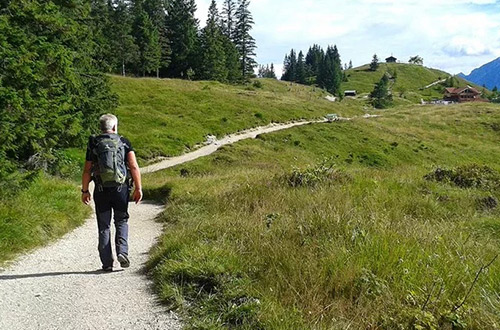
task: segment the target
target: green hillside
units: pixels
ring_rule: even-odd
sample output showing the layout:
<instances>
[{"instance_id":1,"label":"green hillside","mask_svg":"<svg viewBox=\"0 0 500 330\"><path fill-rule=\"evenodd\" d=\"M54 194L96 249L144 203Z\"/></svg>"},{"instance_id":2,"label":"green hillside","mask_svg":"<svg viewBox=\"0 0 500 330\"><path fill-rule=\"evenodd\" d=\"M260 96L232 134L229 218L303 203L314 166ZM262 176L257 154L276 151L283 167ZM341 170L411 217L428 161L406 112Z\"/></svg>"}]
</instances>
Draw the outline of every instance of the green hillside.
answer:
<instances>
[{"instance_id":1,"label":"green hillside","mask_svg":"<svg viewBox=\"0 0 500 330\"><path fill-rule=\"evenodd\" d=\"M385 73L389 73L391 77L395 78L391 87L393 95L397 104L414 103L420 103L421 99L427 100L440 99L443 97L444 84L440 84L424 89L424 87L451 76L446 72L417 65L398 63L381 63L377 71L373 72L369 70L369 65L367 65L347 70L346 73L348 81L341 84L343 90L355 90L360 94L368 94L373 90L374 84L378 82ZM459 77L456 77L459 86L465 86L472 83L466 81ZM482 87L474 86L481 91Z\"/></svg>"},{"instance_id":2,"label":"green hillside","mask_svg":"<svg viewBox=\"0 0 500 330\"><path fill-rule=\"evenodd\" d=\"M329 113L340 111L346 116L363 113L357 102L348 102L340 106L325 99L326 93L318 88L311 87L269 79L255 80L253 84L242 86L227 85L216 82L193 81L164 79L137 79L112 76L113 90L119 95L120 104L116 112L120 120L120 133L128 137L134 144L140 159L144 160L162 156L178 155L205 141L206 136L210 134L218 137L253 127L266 125L272 122L285 122L293 120L320 118Z\"/></svg>"},{"instance_id":3,"label":"green hillside","mask_svg":"<svg viewBox=\"0 0 500 330\"><path fill-rule=\"evenodd\" d=\"M149 264L155 278L157 291L166 303L187 313L188 328L206 329L492 329L500 325L500 260L494 259L500 251L500 167L498 161L500 150L500 107L486 104L465 104L452 106L417 106L381 111L382 117L325 124L316 124L271 134L223 148L212 156L144 177L146 188L168 202L163 218L167 228Z\"/></svg>"}]
</instances>

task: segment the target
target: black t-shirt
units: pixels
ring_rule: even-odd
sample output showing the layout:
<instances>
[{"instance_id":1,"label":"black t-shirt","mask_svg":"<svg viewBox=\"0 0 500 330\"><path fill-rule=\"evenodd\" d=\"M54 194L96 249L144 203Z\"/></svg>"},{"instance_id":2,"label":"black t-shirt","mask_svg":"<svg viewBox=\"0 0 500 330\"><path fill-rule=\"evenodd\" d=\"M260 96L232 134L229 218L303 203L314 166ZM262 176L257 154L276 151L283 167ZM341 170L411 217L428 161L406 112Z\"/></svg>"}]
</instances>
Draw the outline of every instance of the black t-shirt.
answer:
<instances>
[{"instance_id":1,"label":"black t-shirt","mask_svg":"<svg viewBox=\"0 0 500 330\"><path fill-rule=\"evenodd\" d=\"M93 158L92 149L95 147L94 142L94 137L91 136L87 145L86 156L86 161L95 161ZM134 150L129 140L121 136L120 137L120 138L124 146L125 152L125 159L126 165L128 162L127 157L128 153L134 151Z\"/></svg>"}]
</instances>

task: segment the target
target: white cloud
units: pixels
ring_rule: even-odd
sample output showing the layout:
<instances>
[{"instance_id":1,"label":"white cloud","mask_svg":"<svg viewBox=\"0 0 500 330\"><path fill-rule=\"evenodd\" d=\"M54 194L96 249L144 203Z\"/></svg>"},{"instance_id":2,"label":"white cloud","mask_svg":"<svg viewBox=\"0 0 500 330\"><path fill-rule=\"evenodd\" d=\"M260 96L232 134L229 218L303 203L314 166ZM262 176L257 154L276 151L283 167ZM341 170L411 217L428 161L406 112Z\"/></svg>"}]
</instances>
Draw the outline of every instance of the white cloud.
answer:
<instances>
[{"instance_id":1,"label":"white cloud","mask_svg":"<svg viewBox=\"0 0 500 330\"><path fill-rule=\"evenodd\" d=\"M360 0L356 1L334 0L251 0L250 8L256 24L252 33L257 42L258 62L281 64L284 56L292 48L305 51L315 42L325 47L330 44L337 44L344 63L352 60L355 66L368 63L375 52L382 59L392 54L402 61L407 61L409 57L417 54L423 57L425 65L435 67L455 73L462 71L466 72L489 61L500 55L500 1L488 0ZM210 0L198 0L198 17L203 25ZM223 1L218 0L219 8Z\"/></svg>"}]
</instances>

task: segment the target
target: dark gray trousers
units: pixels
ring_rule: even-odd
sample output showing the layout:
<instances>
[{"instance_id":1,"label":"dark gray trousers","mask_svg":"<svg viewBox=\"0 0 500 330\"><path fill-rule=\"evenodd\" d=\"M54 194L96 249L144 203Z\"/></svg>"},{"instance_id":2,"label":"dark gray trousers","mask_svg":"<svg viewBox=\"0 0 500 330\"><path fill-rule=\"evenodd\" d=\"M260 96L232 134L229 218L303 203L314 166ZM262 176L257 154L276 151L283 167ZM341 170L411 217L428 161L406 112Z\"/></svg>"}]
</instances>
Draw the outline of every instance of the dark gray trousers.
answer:
<instances>
[{"instance_id":1,"label":"dark gray trousers","mask_svg":"<svg viewBox=\"0 0 500 330\"><path fill-rule=\"evenodd\" d=\"M98 248L100 257L103 267L108 267L113 265L113 257L111 243L110 231L112 212L116 231L115 238L115 243L116 255L121 254L128 255L128 222L129 216L128 212L129 190L127 184L120 187L106 188L99 189L97 186L94 192L94 197L99 235Z\"/></svg>"}]
</instances>

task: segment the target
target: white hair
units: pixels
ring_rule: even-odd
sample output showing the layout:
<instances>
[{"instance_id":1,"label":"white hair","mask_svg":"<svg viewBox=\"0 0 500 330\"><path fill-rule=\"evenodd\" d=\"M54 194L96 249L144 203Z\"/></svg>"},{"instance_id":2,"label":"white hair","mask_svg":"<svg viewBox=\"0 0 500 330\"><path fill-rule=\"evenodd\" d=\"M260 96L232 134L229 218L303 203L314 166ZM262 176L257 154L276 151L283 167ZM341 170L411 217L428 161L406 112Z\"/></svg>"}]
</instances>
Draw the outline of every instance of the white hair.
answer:
<instances>
[{"instance_id":1,"label":"white hair","mask_svg":"<svg viewBox=\"0 0 500 330\"><path fill-rule=\"evenodd\" d=\"M117 128L118 120L116 116L112 114L106 114L101 116L99 120L100 122L100 128L102 132L108 132L112 131L114 127Z\"/></svg>"}]
</instances>

